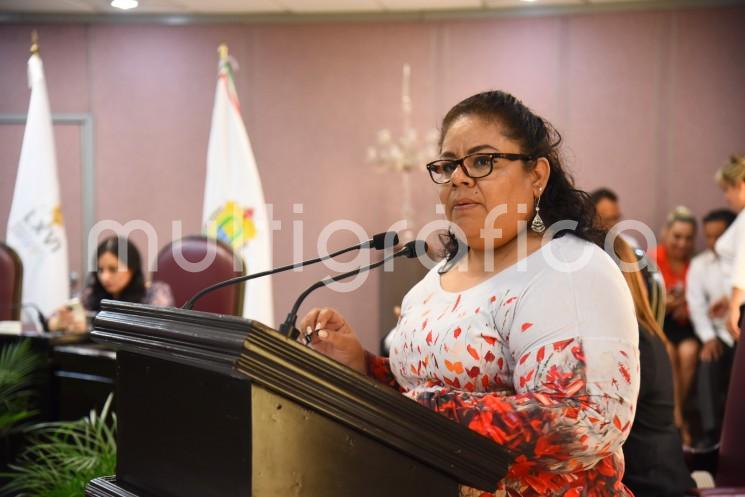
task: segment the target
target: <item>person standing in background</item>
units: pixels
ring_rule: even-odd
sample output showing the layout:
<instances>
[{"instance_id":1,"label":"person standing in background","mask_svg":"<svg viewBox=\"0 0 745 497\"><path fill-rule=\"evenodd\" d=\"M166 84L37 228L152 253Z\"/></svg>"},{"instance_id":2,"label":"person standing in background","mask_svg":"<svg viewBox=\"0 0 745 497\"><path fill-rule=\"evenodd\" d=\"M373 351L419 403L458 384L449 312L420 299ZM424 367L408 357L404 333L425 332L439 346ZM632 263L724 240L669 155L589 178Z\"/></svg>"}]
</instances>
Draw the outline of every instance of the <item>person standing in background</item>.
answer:
<instances>
[{"instance_id":1,"label":"person standing in background","mask_svg":"<svg viewBox=\"0 0 745 497\"><path fill-rule=\"evenodd\" d=\"M736 218L735 212L725 209L711 211L703 219L702 227L706 241L706 250L691 260L686 282L686 298L694 330L703 345L700 352L697 376L697 393L698 405L701 417L702 438L699 442L700 447L712 447L718 442L723 415L725 398L733 356L734 341L726 326L726 318L729 289L726 284L721 265L721 259L715 249L715 243Z\"/></svg>"},{"instance_id":2,"label":"person standing in background","mask_svg":"<svg viewBox=\"0 0 745 497\"><path fill-rule=\"evenodd\" d=\"M600 229L605 231L609 231L623 219L618 196L615 192L605 187L597 189L590 194L590 198L595 208L595 221ZM623 232L618 235L634 249L638 248L639 244L637 240Z\"/></svg>"},{"instance_id":3,"label":"person standing in background","mask_svg":"<svg viewBox=\"0 0 745 497\"><path fill-rule=\"evenodd\" d=\"M737 218L719 239L716 244L716 251L721 257L723 273L729 290L728 311L726 321L728 331L737 342L741 334L740 322L743 310L742 306L745 299L745 155L735 155L730 158L730 162L719 170L715 178L723 191L726 199L732 209L738 213Z\"/></svg>"},{"instance_id":4,"label":"person standing in background","mask_svg":"<svg viewBox=\"0 0 745 497\"><path fill-rule=\"evenodd\" d=\"M659 270L663 277L667 291L666 300L666 308L663 329L672 346L672 359L676 391L676 398L680 406L684 406L694 379L700 345L691 325L685 294L686 278L693 252L696 229L696 220L688 208L680 206L670 212L663 232L662 243L657 246L654 255ZM684 443L690 444L690 435L686 421L682 419L683 423L682 430Z\"/></svg>"},{"instance_id":5,"label":"person standing in background","mask_svg":"<svg viewBox=\"0 0 745 497\"><path fill-rule=\"evenodd\" d=\"M622 217L617 194L608 188L603 187L593 191L590 195L591 200L595 208L596 218L598 224L601 229L608 231L616 225L620 221Z\"/></svg>"}]
</instances>

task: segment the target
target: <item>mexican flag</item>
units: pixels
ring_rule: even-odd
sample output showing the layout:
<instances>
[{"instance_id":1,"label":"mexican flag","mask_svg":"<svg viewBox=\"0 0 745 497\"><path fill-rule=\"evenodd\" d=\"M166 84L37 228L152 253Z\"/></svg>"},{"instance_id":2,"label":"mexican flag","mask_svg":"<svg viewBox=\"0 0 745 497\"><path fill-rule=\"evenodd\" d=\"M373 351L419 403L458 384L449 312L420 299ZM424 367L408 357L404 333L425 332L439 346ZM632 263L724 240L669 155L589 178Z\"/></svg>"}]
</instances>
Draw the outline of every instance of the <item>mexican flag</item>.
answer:
<instances>
[{"instance_id":1,"label":"mexican flag","mask_svg":"<svg viewBox=\"0 0 745 497\"><path fill-rule=\"evenodd\" d=\"M271 231L259 173L242 117L236 89L232 64L227 56L222 56L219 67L207 158L207 169L203 213L203 231L209 236L230 244L244 259L249 274L272 269ZM273 327L274 319L272 284L270 277L264 277L246 282L243 316Z\"/></svg>"}]
</instances>

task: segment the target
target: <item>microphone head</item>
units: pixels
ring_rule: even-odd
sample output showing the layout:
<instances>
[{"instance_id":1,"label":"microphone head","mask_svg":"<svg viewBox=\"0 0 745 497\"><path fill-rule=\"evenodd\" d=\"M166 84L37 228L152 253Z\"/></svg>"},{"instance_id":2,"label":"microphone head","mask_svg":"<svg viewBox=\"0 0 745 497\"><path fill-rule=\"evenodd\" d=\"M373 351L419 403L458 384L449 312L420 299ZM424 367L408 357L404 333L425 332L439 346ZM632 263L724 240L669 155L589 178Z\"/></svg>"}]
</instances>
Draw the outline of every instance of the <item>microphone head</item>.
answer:
<instances>
[{"instance_id":1,"label":"microphone head","mask_svg":"<svg viewBox=\"0 0 745 497\"><path fill-rule=\"evenodd\" d=\"M382 250L386 248L391 248L399 244L399 238L397 232L390 232L386 232L375 234L369 243L371 247L377 250Z\"/></svg>"},{"instance_id":2,"label":"microphone head","mask_svg":"<svg viewBox=\"0 0 745 497\"><path fill-rule=\"evenodd\" d=\"M428 250L428 245L425 241L421 240L412 240L404 245L404 247L401 252L408 258L416 258L426 254Z\"/></svg>"}]
</instances>

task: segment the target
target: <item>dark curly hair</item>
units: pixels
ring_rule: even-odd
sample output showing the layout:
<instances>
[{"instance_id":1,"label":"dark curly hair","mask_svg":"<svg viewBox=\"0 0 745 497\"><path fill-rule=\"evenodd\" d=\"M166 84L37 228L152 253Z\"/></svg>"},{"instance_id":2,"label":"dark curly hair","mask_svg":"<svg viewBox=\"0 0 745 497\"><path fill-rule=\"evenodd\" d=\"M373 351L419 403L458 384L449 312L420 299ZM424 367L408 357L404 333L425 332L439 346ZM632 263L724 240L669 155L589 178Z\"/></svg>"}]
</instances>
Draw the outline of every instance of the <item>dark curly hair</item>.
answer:
<instances>
[{"instance_id":1,"label":"dark curly hair","mask_svg":"<svg viewBox=\"0 0 745 497\"><path fill-rule=\"evenodd\" d=\"M145 280L142 268L140 253L132 242L128 239L116 236L112 236L102 241L97 248L94 263L97 269L99 258L106 253L110 253L122 262L126 262L127 267L132 271L133 276L129 283L116 300L131 302L142 302L146 292ZM101 300L114 298L111 294L107 292L100 282L97 271L93 271L89 274L88 283L90 290L83 304L86 309L92 311L99 311Z\"/></svg>"},{"instance_id":2,"label":"dark curly hair","mask_svg":"<svg viewBox=\"0 0 745 497\"><path fill-rule=\"evenodd\" d=\"M577 221L575 230L562 230L554 234L557 238L569 233L602 247L606 233L593 223L595 210L588 193L574 187L573 179L562 163L559 148L561 137L558 131L545 119L535 114L517 98L506 92L495 90L480 93L465 99L451 108L442 121L440 139L440 147L452 124L461 116L474 115L500 124L506 137L516 141L520 144L523 153L532 157L545 158L550 166L550 177L541 198L540 211L542 220L549 227L557 221L566 220ZM463 253L462 242L450 231L444 236L445 256L449 263L459 254ZM527 170L535 167L537 161L533 160L525 163Z\"/></svg>"}]
</instances>

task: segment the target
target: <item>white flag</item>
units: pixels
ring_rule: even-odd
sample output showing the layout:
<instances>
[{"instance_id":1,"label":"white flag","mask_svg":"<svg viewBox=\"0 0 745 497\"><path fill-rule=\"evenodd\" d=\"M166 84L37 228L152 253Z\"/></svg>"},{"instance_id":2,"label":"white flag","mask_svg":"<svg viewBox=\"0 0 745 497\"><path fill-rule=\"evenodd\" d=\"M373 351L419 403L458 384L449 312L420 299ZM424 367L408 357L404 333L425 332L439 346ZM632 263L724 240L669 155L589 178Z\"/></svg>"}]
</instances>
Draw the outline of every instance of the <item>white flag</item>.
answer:
<instances>
[{"instance_id":1,"label":"white flag","mask_svg":"<svg viewBox=\"0 0 745 497\"><path fill-rule=\"evenodd\" d=\"M243 257L249 274L269 270L272 264L271 232L261 182L252 150L241 115L240 106L235 88L232 66L226 58L220 62L207 157L207 170L203 211L203 229L207 235L230 244ZM264 277L246 282L243 316L273 327L274 321L272 285L270 277Z\"/></svg>"},{"instance_id":2,"label":"white flag","mask_svg":"<svg viewBox=\"0 0 745 497\"><path fill-rule=\"evenodd\" d=\"M32 54L28 62L28 75L31 95L15 187L7 228L7 244L17 251L23 263L23 302L36 304L45 315L49 315L69 299L67 241L61 212L55 148L51 115L42 64L39 54Z\"/></svg>"}]
</instances>

